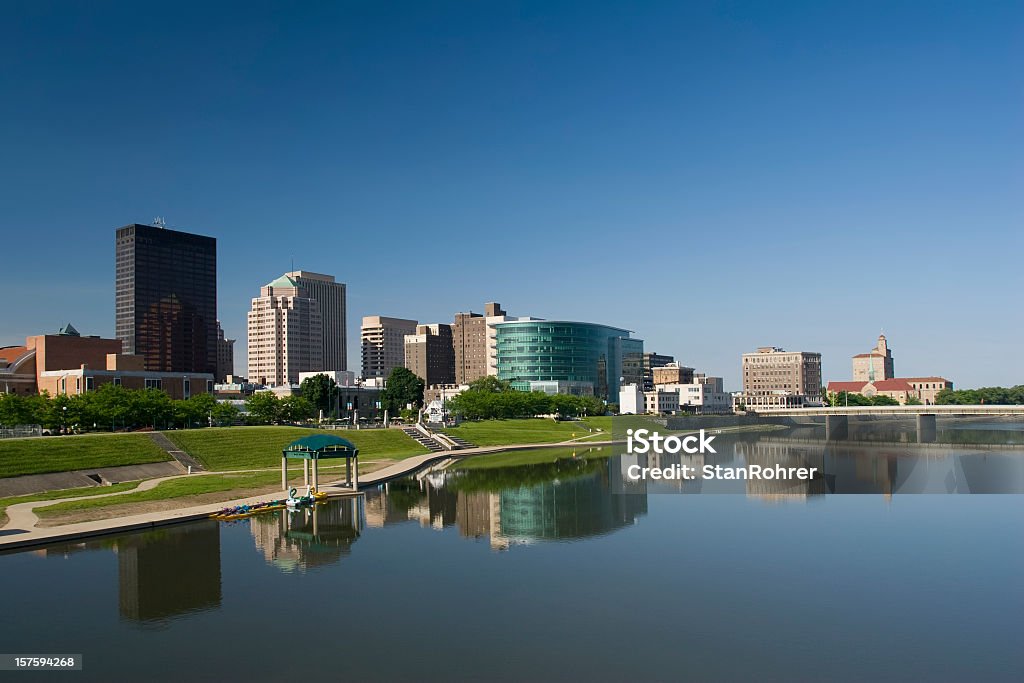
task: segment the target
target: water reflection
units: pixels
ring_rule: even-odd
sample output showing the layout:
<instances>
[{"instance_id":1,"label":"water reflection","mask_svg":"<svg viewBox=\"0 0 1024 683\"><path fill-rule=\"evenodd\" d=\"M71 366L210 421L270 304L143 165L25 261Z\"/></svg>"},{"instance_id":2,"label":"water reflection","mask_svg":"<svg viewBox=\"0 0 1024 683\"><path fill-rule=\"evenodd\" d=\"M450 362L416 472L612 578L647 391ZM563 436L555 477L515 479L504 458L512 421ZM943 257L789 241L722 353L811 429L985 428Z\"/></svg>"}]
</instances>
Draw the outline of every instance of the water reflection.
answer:
<instances>
[{"instance_id":1,"label":"water reflection","mask_svg":"<svg viewBox=\"0 0 1024 683\"><path fill-rule=\"evenodd\" d=\"M366 494L366 517L368 526L381 526L412 521L437 529L455 526L463 537L487 538L493 549L504 550L513 545L552 540L571 540L606 534L635 523L637 518L647 513L647 497L623 495L615 491L623 488L618 463L607 457L587 457L590 451L580 451L563 458L549 452L555 461L522 465L449 468L425 472L418 476L390 483Z\"/></svg>"},{"instance_id":2,"label":"water reflection","mask_svg":"<svg viewBox=\"0 0 1024 683\"><path fill-rule=\"evenodd\" d=\"M119 611L122 618L142 622L158 621L195 611L218 608L221 603L220 531L218 523L210 521L186 526L168 527L145 534L118 538L115 547L118 559Z\"/></svg>"},{"instance_id":3,"label":"water reflection","mask_svg":"<svg viewBox=\"0 0 1024 683\"><path fill-rule=\"evenodd\" d=\"M222 594L220 524L211 520L183 525L169 526L150 531L77 543L59 544L32 552L39 557L67 559L76 554L94 552L113 553L117 558L118 612L123 620L156 625L178 616L221 607Z\"/></svg>"},{"instance_id":4,"label":"water reflection","mask_svg":"<svg viewBox=\"0 0 1024 683\"><path fill-rule=\"evenodd\" d=\"M282 511L255 516L247 520L255 546L269 564L285 572L322 567L336 563L351 553L352 546L358 540L361 530L360 499L354 497L291 511Z\"/></svg>"}]
</instances>

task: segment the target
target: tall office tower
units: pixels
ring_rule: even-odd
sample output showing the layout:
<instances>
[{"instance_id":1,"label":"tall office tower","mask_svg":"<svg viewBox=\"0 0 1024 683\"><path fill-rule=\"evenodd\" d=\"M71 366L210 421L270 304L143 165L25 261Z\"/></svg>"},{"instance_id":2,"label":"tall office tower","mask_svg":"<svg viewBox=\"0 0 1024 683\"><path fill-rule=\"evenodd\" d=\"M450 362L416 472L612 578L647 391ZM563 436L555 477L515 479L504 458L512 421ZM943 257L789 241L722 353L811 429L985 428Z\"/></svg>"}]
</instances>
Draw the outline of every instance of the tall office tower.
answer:
<instances>
[{"instance_id":1,"label":"tall office tower","mask_svg":"<svg viewBox=\"0 0 1024 683\"><path fill-rule=\"evenodd\" d=\"M248 379L253 382L274 386L299 383L299 373L323 369L323 331L318 301L300 295L300 287L293 279L285 275L261 288L261 296L252 299L252 306L248 316Z\"/></svg>"},{"instance_id":2,"label":"tall office tower","mask_svg":"<svg viewBox=\"0 0 1024 683\"><path fill-rule=\"evenodd\" d=\"M456 313L452 327L456 384L467 384L488 374L488 319L504 319L505 313L497 303L486 303L484 315L474 313Z\"/></svg>"},{"instance_id":3,"label":"tall office tower","mask_svg":"<svg viewBox=\"0 0 1024 683\"><path fill-rule=\"evenodd\" d=\"M217 370L215 374L216 381L221 383L225 382L227 376L235 374L234 369L234 359L233 348L236 340L232 339L227 339L219 321L217 321Z\"/></svg>"},{"instance_id":4,"label":"tall office tower","mask_svg":"<svg viewBox=\"0 0 1024 683\"><path fill-rule=\"evenodd\" d=\"M217 310L216 239L154 226L132 224L116 230L116 337L122 340L125 354L137 354L144 358L145 369L153 371L215 373L217 365Z\"/></svg>"},{"instance_id":5,"label":"tall office tower","mask_svg":"<svg viewBox=\"0 0 1024 683\"><path fill-rule=\"evenodd\" d=\"M405 337L405 367L424 380L428 387L438 385L451 384L455 382L455 357L452 339L452 326L445 324L417 325L415 333Z\"/></svg>"},{"instance_id":6,"label":"tall office tower","mask_svg":"<svg viewBox=\"0 0 1024 683\"><path fill-rule=\"evenodd\" d=\"M777 347L760 347L756 352L742 354L743 402L748 409L783 409L821 402L822 375L821 370L821 354L816 352L789 352Z\"/></svg>"},{"instance_id":7,"label":"tall office tower","mask_svg":"<svg viewBox=\"0 0 1024 683\"><path fill-rule=\"evenodd\" d=\"M654 383L654 368L664 367L675 362L674 356L662 355L652 352L644 352L643 357L643 391L653 391Z\"/></svg>"},{"instance_id":8,"label":"tall office tower","mask_svg":"<svg viewBox=\"0 0 1024 683\"><path fill-rule=\"evenodd\" d=\"M405 366L405 349L404 344L405 336L416 332L417 321L379 316L362 317L361 334L361 347L362 375L363 379L380 378L387 378L393 368Z\"/></svg>"},{"instance_id":9,"label":"tall office tower","mask_svg":"<svg viewBox=\"0 0 1024 683\"><path fill-rule=\"evenodd\" d=\"M332 370L347 370L346 284L335 281L334 276L321 274L300 270L286 273L299 287L301 296L315 300L319 305L323 328L323 369Z\"/></svg>"}]
</instances>

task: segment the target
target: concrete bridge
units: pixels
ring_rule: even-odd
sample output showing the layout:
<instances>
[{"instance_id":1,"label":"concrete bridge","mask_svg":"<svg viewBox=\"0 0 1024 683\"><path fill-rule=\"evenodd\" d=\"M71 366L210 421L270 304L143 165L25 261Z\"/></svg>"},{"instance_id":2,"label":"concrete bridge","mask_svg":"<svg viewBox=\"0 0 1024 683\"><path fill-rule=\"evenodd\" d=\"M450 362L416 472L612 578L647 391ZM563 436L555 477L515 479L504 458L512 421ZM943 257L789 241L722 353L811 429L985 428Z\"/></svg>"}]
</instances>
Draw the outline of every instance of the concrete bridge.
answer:
<instances>
[{"instance_id":1,"label":"concrete bridge","mask_svg":"<svg viewBox=\"0 0 1024 683\"><path fill-rule=\"evenodd\" d=\"M908 417L921 414L937 415L954 417L971 416L1024 416L1024 405L901 405L899 406L849 406L810 408L766 411L758 415L765 416L784 416L789 417L843 415L886 416Z\"/></svg>"},{"instance_id":2,"label":"concrete bridge","mask_svg":"<svg viewBox=\"0 0 1024 683\"><path fill-rule=\"evenodd\" d=\"M1024 420L1024 405L911 405L909 406L856 406L809 408L765 412L760 415L767 417L825 417L826 439L842 439L848 436L849 420L850 416L912 418L916 419L918 443L934 443L936 438L936 416L951 417L1020 417Z\"/></svg>"}]
</instances>

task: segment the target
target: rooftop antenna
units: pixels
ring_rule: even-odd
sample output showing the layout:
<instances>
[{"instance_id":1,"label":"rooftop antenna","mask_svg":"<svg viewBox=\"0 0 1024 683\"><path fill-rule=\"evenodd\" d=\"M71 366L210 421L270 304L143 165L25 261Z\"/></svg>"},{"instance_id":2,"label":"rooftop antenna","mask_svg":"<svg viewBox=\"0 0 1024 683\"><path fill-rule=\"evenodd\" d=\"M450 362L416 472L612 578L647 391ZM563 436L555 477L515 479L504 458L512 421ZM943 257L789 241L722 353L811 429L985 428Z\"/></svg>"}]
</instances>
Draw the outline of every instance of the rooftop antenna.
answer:
<instances>
[{"instance_id":1,"label":"rooftop antenna","mask_svg":"<svg viewBox=\"0 0 1024 683\"><path fill-rule=\"evenodd\" d=\"M158 216L153 219L153 226L163 229L167 228L166 227L166 223L163 217Z\"/></svg>"}]
</instances>

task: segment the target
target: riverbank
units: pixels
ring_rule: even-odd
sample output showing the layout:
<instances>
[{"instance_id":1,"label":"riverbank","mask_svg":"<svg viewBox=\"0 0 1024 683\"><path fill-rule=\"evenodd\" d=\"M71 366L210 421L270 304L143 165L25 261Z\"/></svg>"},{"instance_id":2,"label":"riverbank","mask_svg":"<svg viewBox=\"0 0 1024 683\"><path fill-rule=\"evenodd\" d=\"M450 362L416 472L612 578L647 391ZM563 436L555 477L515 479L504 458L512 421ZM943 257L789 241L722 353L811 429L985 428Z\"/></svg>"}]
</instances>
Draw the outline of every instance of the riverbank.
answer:
<instances>
[{"instance_id":1,"label":"riverbank","mask_svg":"<svg viewBox=\"0 0 1024 683\"><path fill-rule=\"evenodd\" d=\"M223 508L256 503L267 499L273 492L231 500L176 508L49 527L39 527L35 508L81 500L87 496L63 499L35 501L16 504L7 508L8 523L0 531L0 552L15 550L64 541L72 541L84 538L147 529L206 518ZM580 441L571 440L567 442L506 445L430 453L409 457L371 473L360 477L360 491L409 474L431 464L448 459L510 451L540 448L562 448L575 445L598 446L613 445L613 441ZM321 485L321 490L331 497L355 496L361 494L334 481ZM147 491L172 478L143 481L137 488L107 494L112 497ZM186 477L205 477L211 474L182 475Z\"/></svg>"}]
</instances>

